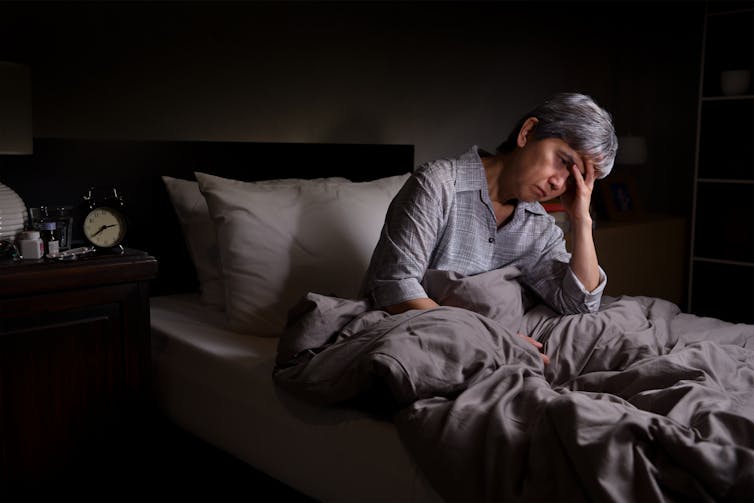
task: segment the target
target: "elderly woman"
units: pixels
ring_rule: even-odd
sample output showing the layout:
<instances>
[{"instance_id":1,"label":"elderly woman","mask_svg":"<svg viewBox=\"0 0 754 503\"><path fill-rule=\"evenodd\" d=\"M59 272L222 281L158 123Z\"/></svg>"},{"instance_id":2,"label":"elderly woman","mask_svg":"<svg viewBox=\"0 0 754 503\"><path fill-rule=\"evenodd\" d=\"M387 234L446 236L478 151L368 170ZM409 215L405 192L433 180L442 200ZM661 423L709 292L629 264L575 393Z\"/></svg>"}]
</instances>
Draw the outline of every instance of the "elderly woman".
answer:
<instances>
[{"instance_id":1,"label":"elderly woman","mask_svg":"<svg viewBox=\"0 0 754 503\"><path fill-rule=\"evenodd\" d=\"M394 314L413 309L426 309L438 306L426 293L421 283L427 269L439 269L471 275L507 266L516 266L521 272L521 282L553 309L563 314L593 312L598 309L607 276L599 265L592 235L592 222L589 210L594 181L607 175L611 171L617 148L617 141L610 114L584 94L562 93L552 97L524 116L493 155L474 147L456 158L433 161L418 168L392 202L365 278L363 292L375 306ZM572 255L566 251L563 233L539 203L560 196L571 221Z\"/></svg>"}]
</instances>

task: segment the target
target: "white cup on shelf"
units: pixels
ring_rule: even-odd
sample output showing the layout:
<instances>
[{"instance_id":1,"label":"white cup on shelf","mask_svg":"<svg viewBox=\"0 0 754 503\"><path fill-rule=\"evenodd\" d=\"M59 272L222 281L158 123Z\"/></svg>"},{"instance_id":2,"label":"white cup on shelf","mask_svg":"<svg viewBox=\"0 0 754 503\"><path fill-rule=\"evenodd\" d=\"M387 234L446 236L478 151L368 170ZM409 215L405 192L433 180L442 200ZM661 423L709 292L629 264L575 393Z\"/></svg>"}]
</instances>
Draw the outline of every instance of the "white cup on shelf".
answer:
<instances>
[{"instance_id":1,"label":"white cup on shelf","mask_svg":"<svg viewBox=\"0 0 754 503\"><path fill-rule=\"evenodd\" d=\"M727 71L722 71L720 77L721 89L723 94L727 96L732 96L746 94L749 90L751 74L750 70L729 70Z\"/></svg>"}]
</instances>

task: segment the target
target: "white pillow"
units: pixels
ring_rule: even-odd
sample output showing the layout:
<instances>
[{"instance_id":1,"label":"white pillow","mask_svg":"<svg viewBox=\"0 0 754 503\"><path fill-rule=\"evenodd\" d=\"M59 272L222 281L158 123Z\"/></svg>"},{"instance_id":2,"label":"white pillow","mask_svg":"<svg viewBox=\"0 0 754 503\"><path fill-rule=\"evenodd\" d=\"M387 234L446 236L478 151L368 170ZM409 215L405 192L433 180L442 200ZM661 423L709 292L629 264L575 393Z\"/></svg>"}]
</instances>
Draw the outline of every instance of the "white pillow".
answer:
<instances>
[{"instance_id":1,"label":"white pillow","mask_svg":"<svg viewBox=\"0 0 754 503\"><path fill-rule=\"evenodd\" d=\"M227 316L231 330L277 337L284 327L289 309L308 291L350 299L356 296L381 230L389 203L408 178L408 174L367 182L333 181L317 182L301 180L294 184L280 185L264 185L228 179L196 172L199 188L205 197L215 228L225 289Z\"/></svg>"},{"instance_id":2,"label":"white pillow","mask_svg":"<svg viewBox=\"0 0 754 503\"><path fill-rule=\"evenodd\" d=\"M220 271L219 256L213 223L210 217L205 199L201 193L197 182L162 176L171 201L179 219L190 257L196 269L200 290L202 302L217 309L223 310L225 305L224 294L224 286Z\"/></svg>"},{"instance_id":3,"label":"white pillow","mask_svg":"<svg viewBox=\"0 0 754 503\"><path fill-rule=\"evenodd\" d=\"M200 191L198 182L162 176L172 204L178 216L190 256L196 270L200 287L201 301L205 304L219 310L225 310L225 289L220 266L220 259L215 230L205 199ZM254 182L258 186L298 185L302 179L277 179ZM347 179L339 177L312 179L309 183L336 182L347 182Z\"/></svg>"}]
</instances>

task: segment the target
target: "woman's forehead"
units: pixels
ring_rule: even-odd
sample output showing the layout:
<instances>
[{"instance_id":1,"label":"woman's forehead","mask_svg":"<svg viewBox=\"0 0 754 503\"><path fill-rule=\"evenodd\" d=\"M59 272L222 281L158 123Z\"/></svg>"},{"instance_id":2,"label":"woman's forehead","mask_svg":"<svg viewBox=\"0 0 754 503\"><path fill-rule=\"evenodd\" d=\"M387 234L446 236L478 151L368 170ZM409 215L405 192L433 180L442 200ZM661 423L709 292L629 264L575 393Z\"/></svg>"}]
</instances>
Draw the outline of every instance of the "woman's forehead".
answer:
<instances>
[{"instance_id":1,"label":"woman's forehead","mask_svg":"<svg viewBox=\"0 0 754 503\"><path fill-rule=\"evenodd\" d=\"M575 163L581 166L585 160L585 156L572 147L566 142L560 139L552 139L556 141L555 147L559 152L560 154L569 158L571 162Z\"/></svg>"}]
</instances>

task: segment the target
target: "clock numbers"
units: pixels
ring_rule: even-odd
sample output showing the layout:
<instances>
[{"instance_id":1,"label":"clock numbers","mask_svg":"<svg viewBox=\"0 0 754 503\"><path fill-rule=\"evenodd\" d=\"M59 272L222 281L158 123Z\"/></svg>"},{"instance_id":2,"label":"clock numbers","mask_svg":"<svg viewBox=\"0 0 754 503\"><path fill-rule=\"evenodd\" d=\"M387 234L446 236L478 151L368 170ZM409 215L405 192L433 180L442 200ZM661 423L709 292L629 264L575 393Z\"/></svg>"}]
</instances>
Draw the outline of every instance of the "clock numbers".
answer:
<instances>
[{"instance_id":1,"label":"clock numbers","mask_svg":"<svg viewBox=\"0 0 754 503\"><path fill-rule=\"evenodd\" d=\"M102 247L110 247L118 245L122 240L125 233L125 222L120 213L115 210L108 208L95 208L85 217L83 229L85 236L92 244Z\"/></svg>"}]
</instances>

